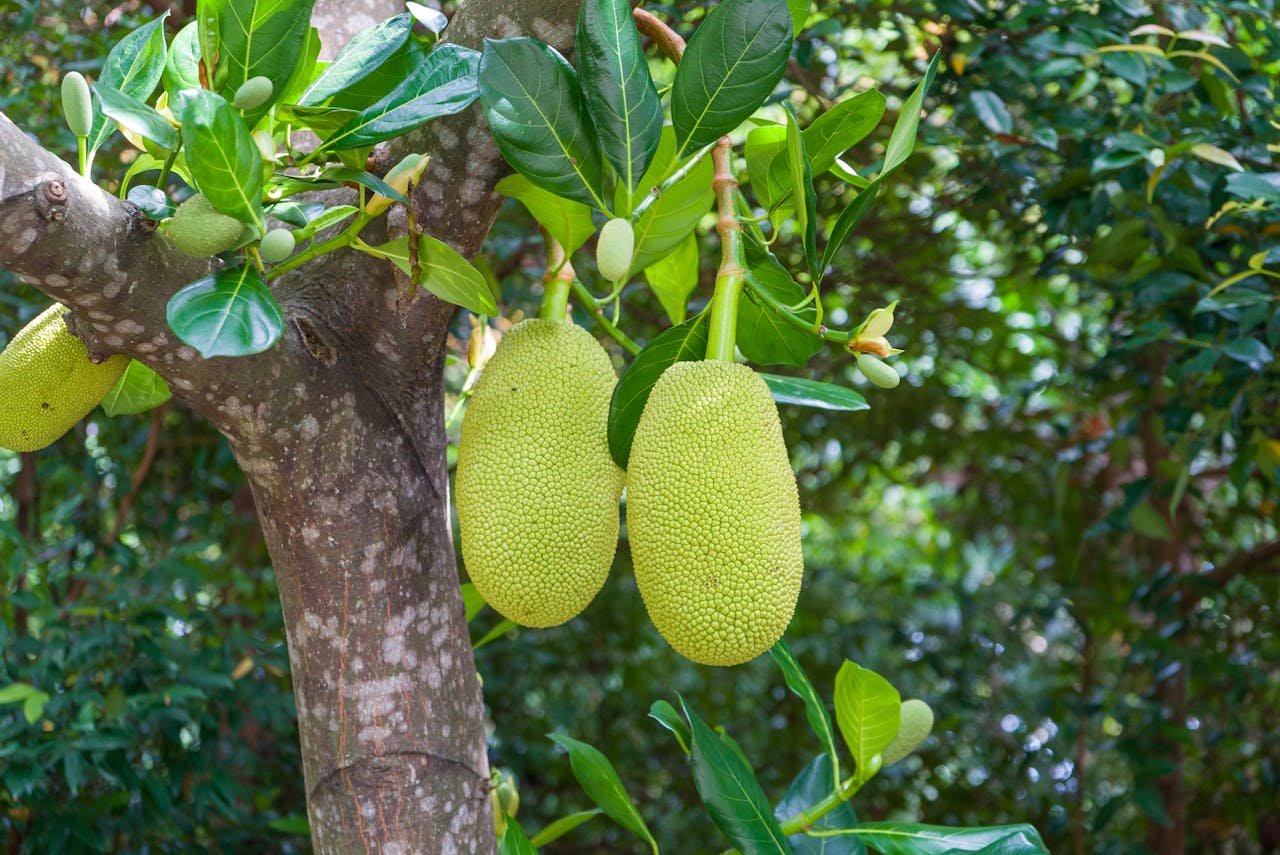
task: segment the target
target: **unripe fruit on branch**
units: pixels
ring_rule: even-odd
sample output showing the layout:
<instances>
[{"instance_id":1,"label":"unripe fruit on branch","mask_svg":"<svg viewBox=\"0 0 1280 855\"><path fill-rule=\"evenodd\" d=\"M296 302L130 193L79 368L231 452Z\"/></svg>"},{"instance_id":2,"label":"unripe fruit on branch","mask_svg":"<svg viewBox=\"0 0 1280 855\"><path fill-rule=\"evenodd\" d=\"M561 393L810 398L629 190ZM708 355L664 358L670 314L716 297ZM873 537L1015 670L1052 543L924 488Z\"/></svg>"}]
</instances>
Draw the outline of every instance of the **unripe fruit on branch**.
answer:
<instances>
[{"instance_id":1,"label":"unripe fruit on branch","mask_svg":"<svg viewBox=\"0 0 1280 855\"><path fill-rule=\"evenodd\" d=\"M726 666L743 663L766 651L781 637L792 617L801 586L803 567L798 493L772 395L764 381L747 366L722 361L676 362L655 383L636 430L627 472L628 528L636 581L652 622L676 651L697 663Z\"/></svg>"},{"instance_id":2,"label":"unripe fruit on branch","mask_svg":"<svg viewBox=\"0 0 1280 855\"><path fill-rule=\"evenodd\" d=\"M128 356L114 356L99 364L90 361L86 344L67 330L63 317L67 308L55 304L18 332L0 356L0 447L19 452L37 451L59 439L102 400L120 378L129 362Z\"/></svg>"},{"instance_id":3,"label":"unripe fruit on branch","mask_svg":"<svg viewBox=\"0 0 1280 855\"><path fill-rule=\"evenodd\" d=\"M410 153L403 158L383 177L385 182L402 194L407 194L410 188L418 182L425 171L430 158L426 155ZM365 205L365 213L375 216L382 213L391 205L393 200L387 196L374 194Z\"/></svg>"},{"instance_id":4,"label":"unripe fruit on branch","mask_svg":"<svg viewBox=\"0 0 1280 855\"><path fill-rule=\"evenodd\" d=\"M232 249L241 243L244 232L244 223L218 211L203 195L195 194L178 207L168 225L168 233L171 240L186 254L198 257L207 257Z\"/></svg>"},{"instance_id":5,"label":"unripe fruit on branch","mask_svg":"<svg viewBox=\"0 0 1280 855\"><path fill-rule=\"evenodd\" d=\"M261 241L259 247L259 252L263 260L269 263L284 261L292 254L296 246L296 239L290 230L283 228L275 228L268 231Z\"/></svg>"},{"instance_id":6,"label":"unripe fruit on branch","mask_svg":"<svg viewBox=\"0 0 1280 855\"><path fill-rule=\"evenodd\" d=\"M633 228L629 220L622 218L614 218L605 224L601 231L597 244L597 267L602 277L611 282L617 282L627 279L633 258L635 241Z\"/></svg>"},{"instance_id":7,"label":"unripe fruit on branch","mask_svg":"<svg viewBox=\"0 0 1280 855\"><path fill-rule=\"evenodd\" d=\"M865 353L857 355L856 363L859 370L869 381L880 388L891 389L899 385L901 378L897 371L876 357Z\"/></svg>"},{"instance_id":8,"label":"unripe fruit on branch","mask_svg":"<svg viewBox=\"0 0 1280 855\"><path fill-rule=\"evenodd\" d=\"M917 749L930 734L934 721L933 711L923 700L911 699L901 702L901 714L899 731L893 740L881 753L884 766L889 766L905 758Z\"/></svg>"},{"instance_id":9,"label":"unripe fruit on branch","mask_svg":"<svg viewBox=\"0 0 1280 855\"><path fill-rule=\"evenodd\" d=\"M266 103L272 96L274 87L272 81L264 76L257 76L247 79L236 91L232 100L232 106L240 110L252 110Z\"/></svg>"},{"instance_id":10,"label":"unripe fruit on branch","mask_svg":"<svg viewBox=\"0 0 1280 855\"><path fill-rule=\"evenodd\" d=\"M93 120L91 91L83 75L73 71L64 76L61 83L61 93L62 107L66 123L76 137L87 137L91 129Z\"/></svg>"}]
</instances>

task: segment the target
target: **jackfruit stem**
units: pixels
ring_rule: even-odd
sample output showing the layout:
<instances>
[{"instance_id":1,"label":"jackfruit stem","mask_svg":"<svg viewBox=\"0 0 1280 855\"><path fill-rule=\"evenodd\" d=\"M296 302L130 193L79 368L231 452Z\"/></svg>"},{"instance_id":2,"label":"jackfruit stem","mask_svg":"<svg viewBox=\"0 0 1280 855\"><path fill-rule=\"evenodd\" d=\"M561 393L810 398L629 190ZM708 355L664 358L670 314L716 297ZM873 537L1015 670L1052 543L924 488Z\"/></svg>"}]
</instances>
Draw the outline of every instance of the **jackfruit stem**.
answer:
<instances>
[{"instance_id":1,"label":"jackfruit stem","mask_svg":"<svg viewBox=\"0 0 1280 855\"><path fill-rule=\"evenodd\" d=\"M555 240L547 236L547 268L543 278L544 290L539 317L545 320L562 321L566 319L568 299L576 274L561 245Z\"/></svg>"},{"instance_id":2,"label":"jackfruit stem","mask_svg":"<svg viewBox=\"0 0 1280 855\"><path fill-rule=\"evenodd\" d=\"M712 301L707 354L707 360L734 362L739 301L743 290L745 278L740 259L742 253L741 228L736 211L737 182L733 175L731 162L732 142L726 135L718 141L712 154L715 170L713 185L717 200L718 214L717 230L721 239L722 256Z\"/></svg>"},{"instance_id":3,"label":"jackfruit stem","mask_svg":"<svg viewBox=\"0 0 1280 855\"><path fill-rule=\"evenodd\" d=\"M733 362L735 354L738 306L744 283L744 277L741 271L722 274L717 277L711 308L709 334L706 359Z\"/></svg>"}]
</instances>

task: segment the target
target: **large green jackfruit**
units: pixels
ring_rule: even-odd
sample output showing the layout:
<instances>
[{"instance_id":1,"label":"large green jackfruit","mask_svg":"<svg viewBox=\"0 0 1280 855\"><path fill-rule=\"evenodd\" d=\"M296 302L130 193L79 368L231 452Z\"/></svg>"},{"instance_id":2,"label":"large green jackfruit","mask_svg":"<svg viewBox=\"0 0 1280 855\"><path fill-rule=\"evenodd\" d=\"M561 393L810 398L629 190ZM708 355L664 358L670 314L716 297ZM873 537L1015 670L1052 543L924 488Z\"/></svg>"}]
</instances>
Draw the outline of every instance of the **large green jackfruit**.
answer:
<instances>
[{"instance_id":1,"label":"large green jackfruit","mask_svg":"<svg viewBox=\"0 0 1280 855\"><path fill-rule=\"evenodd\" d=\"M462 425L455 482L462 554L469 576L486 602L511 621L534 628L562 624L583 610L603 586L615 553L619 527L619 501L625 475L612 460L607 443L608 406L617 379L607 353L587 331L568 323L532 318L509 330L478 379Z\"/></svg>"},{"instance_id":2,"label":"large green jackfruit","mask_svg":"<svg viewBox=\"0 0 1280 855\"><path fill-rule=\"evenodd\" d=\"M19 452L35 451L48 446L61 437L101 402L123 373L129 362L126 356L114 356L99 364L89 361L86 344L68 331L64 322L65 307L55 304L36 318L18 333L0 355L0 447Z\"/></svg>"},{"instance_id":3,"label":"large green jackfruit","mask_svg":"<svg viewBox=\"0 0 1280 855\"><path fill-rule=\"evenodd\" d=\"M653 623L676 651L698 663L723 666L740 664L764 652L780 638L791 620L801 586L803 563L798 495L774 402L765 382L746 366L721 361L679 362L667 369L654 386L636 430L628 466L628 530L637 584Z\"/></svg>"}]
</instances>

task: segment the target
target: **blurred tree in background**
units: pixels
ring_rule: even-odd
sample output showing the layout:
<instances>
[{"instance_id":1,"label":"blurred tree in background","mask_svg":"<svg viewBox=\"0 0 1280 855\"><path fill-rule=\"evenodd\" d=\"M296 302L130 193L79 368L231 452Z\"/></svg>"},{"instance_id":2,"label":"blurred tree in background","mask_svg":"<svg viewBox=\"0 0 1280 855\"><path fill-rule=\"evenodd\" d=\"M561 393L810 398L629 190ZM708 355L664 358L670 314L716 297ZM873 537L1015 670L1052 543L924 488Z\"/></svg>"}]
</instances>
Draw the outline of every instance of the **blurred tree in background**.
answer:
<instances>
[{"instance_id":1,"label":"blurred tree in background","mask_svg":"<svg viewBox=\"0 0 1280 855\"><path fill-rule=\"evenodd\" d=\"M1274 2L853 2L822 4L799 37L789 76L808 93L792 102L804 124L847 94L879 87L894 112L934 51L944 60L925 107L924 143L839 255L827 303L840 324L896 298L907 376L892 394L866 388L869 413L782 410L806 511L807 582L788 638L797 657L824 687L845 656L877 670L940 715L924 752L887 770L858 796L860 816L968 824L1031 820L1054 852L1272 852L1280 849L1280 651L1275 608L1280 600L1280 378L1271 352L1280 345L1280 177L1276 96L1280 41ZM0 707L0 822L10 851L305 851L305 816L280 608L248 493L223 440L201 421L173 407L135 418L93 417L45 453L0 456L1 679L38 690ZM732 671L700 668L673 654L648 623L623 556L605 591L583 616L556 630L513 632L477 649L491 720L491 763L516 774L523 818L536 825L589 805L547 732L564 731L594 744L613 758L665 848L714 837L673 740L645 715L652 700L679 692L733 731L775 794L811 759L803 712L766 657ZM53 107L62 72L93 73L116 31L156 13L144 4L4 2L0 107L59 152L75 148ZM486 245L509 308L535 311L543 251L534 223L512 203ZM595 822L556 844L563 853L642 851L621 829ZM48 303L33 290L0 279L0 328L14 330ZM819 176L819 207L833 218L847 201L848 185ZM646 4L687 31L706 4ZM873 164L882 154L888 123L847 157L851 164ZM825 374L854 386L866 384L834 351ZM669 82L673 66L653 58L655 79ZM652 298L651 333L668 323ZM774 248L800 259L799 239ZM498 620L483 613L477 638Z\"/></svg>"}]
</instances>

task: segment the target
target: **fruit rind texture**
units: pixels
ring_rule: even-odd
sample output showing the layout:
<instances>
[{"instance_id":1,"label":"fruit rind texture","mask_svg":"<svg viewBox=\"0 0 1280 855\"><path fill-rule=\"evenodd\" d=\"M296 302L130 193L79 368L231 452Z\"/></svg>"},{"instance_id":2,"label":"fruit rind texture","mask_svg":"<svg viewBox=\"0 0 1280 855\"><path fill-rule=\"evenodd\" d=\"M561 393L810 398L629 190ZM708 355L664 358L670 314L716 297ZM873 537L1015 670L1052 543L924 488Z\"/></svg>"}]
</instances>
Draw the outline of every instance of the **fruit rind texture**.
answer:
<instances>
[{"instance_id":1,"label":"fruit rind texture","mask_svg":"<svg viewBox=\"0 0 1280 855\"><path fill-rule=\"evenodd\" d=\"M66 308L56 303L18 332L0 356L0 447L19 453L41 450L60 438L102 401L123 373L129 362L126 356L114 356L99 364L89 361L87 345L68 331L63 320Z\"/></svg>"},{"instance_id":2,"label":"fruit rind texture","mask_svg":"<svg viewBox=\"0 0 1280 855\"><path fill-rule=\"evenodd\" d=\"M604 584L616 550L619 526L619 501L625 474L612 460L607 445L608 406L617 377L608 354L586 330L569 323L531 318L515 326L503 338L476 383L461 430L455 486L462 555L468 575L486 602L508 619L529 627L548 627L562 624L583 611Z\"/></svg>"},{"instance_id":3,"label":"fruit rind texture","mask_svg":"<svg viewBox=\"0 0 1280 855\"><path fill-rule=\"evenodd\" d=\"M69 129L78 137L87 137L92 127L93 116L91 91L83 75L74 71L64 75L61 84L61 96L64 118Z\"/></svg>"},{"instance_id":4,"label":"fruit rind texture","mask_svg":"<svg viewBox=\"0 0 1280 855\"><path fill-rule=\"evenodd\" d=\"M168 225L168 236L183 253L197 257L208 257L234 248L240 244L244 236L245 223L219 212L203 195L195 194L179 205Z\"/></svg>"},{"instance_id":5,"label":"fruit rind texture","mask_svg":"<svg viewBox=\"0 0 1280 855\"><path fill-rule=\"evenodd\" d=\"M924 700L910 699L901 703L901 714L899 731L891 742L881 753L884 767L900 761L915 751L930 734L934 721L933 711Z\"/></svg>"},{"instance_id":6,"label":"fruit rind texture","mask_svg":"<svg viewBox=\"0 0 1280 855\"><path fill-rule=\"evenodd\" d=\"M602 277L610 282L619 282L627 278L633 259L635 240L633 228L629 220L622 218L614 218L607 222L602 229L597 244L597 267Z\"/></svg>"},{"instance_id":7,"label":"fruit rind texture","mask_svg":"<svg viewBox=\"0 0 1280 855\"><path fill-rule=\"evenodd\" d=\"M708 665L728 666L750 661L780 639L794 613L803 575L800 504L775 404L766 383L747 366L717 361L675 363L656 382L637 427L627 473L627 526L637 584L653 623L675 650L691 660Z\"/></svg>"}]
</instances>

